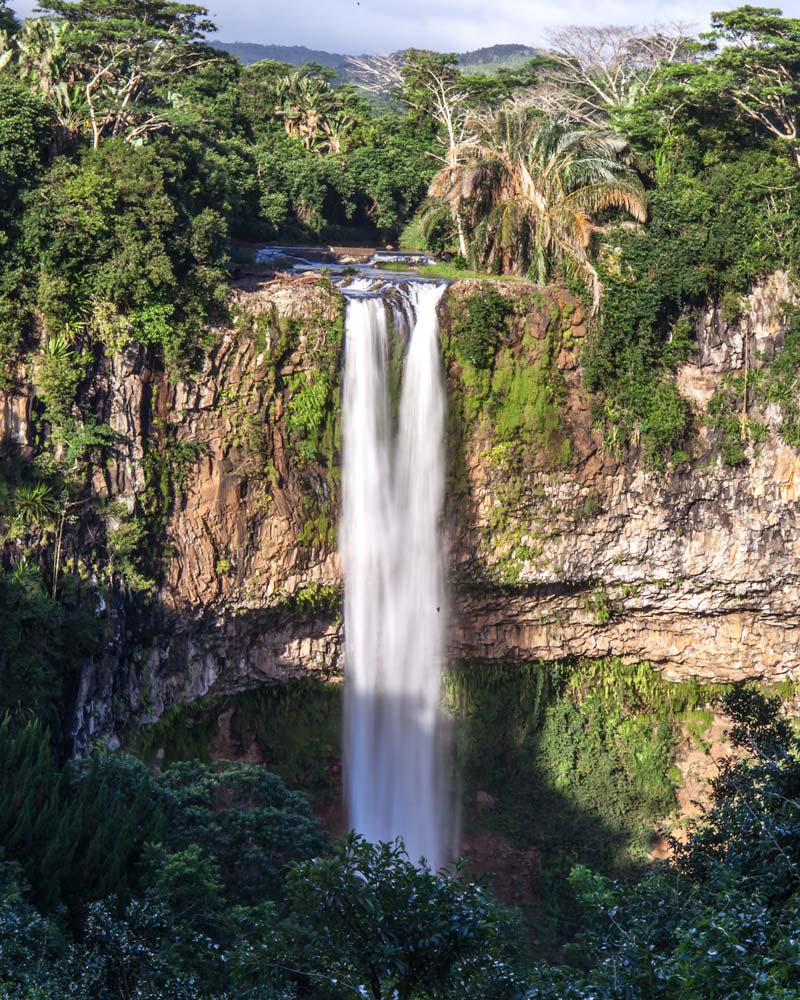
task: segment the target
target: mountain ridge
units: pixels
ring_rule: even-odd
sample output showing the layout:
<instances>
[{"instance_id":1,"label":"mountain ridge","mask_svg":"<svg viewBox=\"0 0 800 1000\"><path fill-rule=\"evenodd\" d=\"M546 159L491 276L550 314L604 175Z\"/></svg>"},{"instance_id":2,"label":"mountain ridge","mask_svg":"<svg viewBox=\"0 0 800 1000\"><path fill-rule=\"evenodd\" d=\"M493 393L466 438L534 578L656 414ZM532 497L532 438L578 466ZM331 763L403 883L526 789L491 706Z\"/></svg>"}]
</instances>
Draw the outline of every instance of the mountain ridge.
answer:
<instances>
[{"instance_id":1,"label":"mountain ridge","mask_svg":"<svg viewBox=\"0 0 800 1000\"><path fill-rule=\"evenodd\" d=\"M299 66L309 62L314 62L338 71L343 71L347 68L350 55L321 50L299 45L284 45L215 40L210 43L212 47L235 56L245 65L267 59ZM517 66L535 56L539 50L522 44L502 43L458 54L459 64L465 67L490 67L494 70L511 65Z\"/></svg>"}]
</instances>

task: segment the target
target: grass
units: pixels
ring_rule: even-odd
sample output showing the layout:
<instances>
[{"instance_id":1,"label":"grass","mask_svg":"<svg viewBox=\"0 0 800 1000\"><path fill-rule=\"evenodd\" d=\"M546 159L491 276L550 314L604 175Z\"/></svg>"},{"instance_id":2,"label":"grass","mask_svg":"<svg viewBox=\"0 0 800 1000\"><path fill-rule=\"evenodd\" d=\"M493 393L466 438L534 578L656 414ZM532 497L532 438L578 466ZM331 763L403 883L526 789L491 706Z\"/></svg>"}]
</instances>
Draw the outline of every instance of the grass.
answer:
<instances>
[{"instance_id":1,"label":"grass","mask_svg":"<svg viewBox=\"0 0 800 1000\"><path fill-rule=\"evenodd\" d=\"M379 261L370 266L372 266L379 270L393 272L416 272L417 268L406 263L387 261Z\"/></svg>"},{"instance_id":2,"label":"grass","mask_svg":"<svg viewBox=\"0 0 800 1000\"><path fill-rule=\"evenodd\" d=\"M506 275L500 275L469 270L452 263L440 261L434 264L414 266L406 263L396 263L392 261L380 261L373 265L376 269L394 272L409 272L422 277L439 278L450 280L466 280L470 279L489 280L497 280L509 282L521 282L526 280L518 276Z\"/></svg>"},{"instance_id":3,"label":"grass","mask_svg":"<svg viewBox=\"0 0 800 1000\"><path fill-rule=\"evenodd\" d=\"M527 279L516 276L508 275L499 275L468 270L451 263L439 262L431 265L424 265L416 268L416 273L421 276L454 280L468 280L472 279L489 280L498 280L506 282L523 282Z\"/></svg>"}]
</instances>

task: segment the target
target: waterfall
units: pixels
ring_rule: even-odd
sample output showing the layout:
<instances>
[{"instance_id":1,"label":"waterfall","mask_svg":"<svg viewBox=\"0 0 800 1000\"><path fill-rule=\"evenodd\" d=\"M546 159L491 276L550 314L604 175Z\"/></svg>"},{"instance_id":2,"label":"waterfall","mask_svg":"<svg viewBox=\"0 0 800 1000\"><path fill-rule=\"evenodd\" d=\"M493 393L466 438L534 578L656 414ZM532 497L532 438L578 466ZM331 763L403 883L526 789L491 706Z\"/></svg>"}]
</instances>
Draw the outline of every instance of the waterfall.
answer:
<instances>
[{"instance_id":1,"label":"waterfall","mask_svg":"<svg viewBox=\"0 0 800 1000\"><path fill-rule=\"evenodd\" d=\"M442 749L443 727L439 709L445 620L442 547L438 525L443 501L445 395L439 354L437 308L444 286L410 282L400 303L365 293L366 282L349 286L346 321L343 405L343 509L341 551L345 580L345 767L350 824L369 841L386 841L401 836L412 861L424 857L435 868L449 860L448 800ZM386 309L392 309L393 328L410 328L395 434L389 396L389 328Z\"/></svg>"}]
</instances>

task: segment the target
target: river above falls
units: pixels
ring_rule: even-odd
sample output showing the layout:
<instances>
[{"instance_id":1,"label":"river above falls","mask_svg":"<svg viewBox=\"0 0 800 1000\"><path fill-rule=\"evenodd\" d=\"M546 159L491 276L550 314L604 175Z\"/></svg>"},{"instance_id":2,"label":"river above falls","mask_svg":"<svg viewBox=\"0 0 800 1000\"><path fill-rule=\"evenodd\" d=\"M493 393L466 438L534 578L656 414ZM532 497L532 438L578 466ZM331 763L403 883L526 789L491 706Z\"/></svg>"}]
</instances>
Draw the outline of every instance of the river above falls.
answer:
<instances>
[{"instance_id":1,"label":"river above falls","mask_svg":"<svg viewBox=\"0 0 800 1000\"><path fill-rule=\"evenodd\" d=\"M379 250L337 248L314 246L277 245L260 247L255 254L255 262L285 273L298 274L317 272L336 278L338 283L345 283L347 278L364 278L390 282L410 280L441 283L442 278L420 274L418 269L438 263L437 259L423 252L409 251Z\"/></svg>"}]
</instances>

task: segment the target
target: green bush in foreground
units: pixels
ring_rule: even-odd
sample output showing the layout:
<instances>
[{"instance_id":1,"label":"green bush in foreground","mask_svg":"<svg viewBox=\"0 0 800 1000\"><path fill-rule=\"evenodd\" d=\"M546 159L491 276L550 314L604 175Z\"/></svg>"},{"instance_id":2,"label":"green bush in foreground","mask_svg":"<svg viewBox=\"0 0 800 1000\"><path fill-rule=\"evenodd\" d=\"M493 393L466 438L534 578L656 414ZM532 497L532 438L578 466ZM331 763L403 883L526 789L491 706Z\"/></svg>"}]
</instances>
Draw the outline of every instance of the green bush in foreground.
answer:
<instances>
[{"instance_id":1,"label":"green bush in foreground","mask_svg":"<svg viewBox=\"0 0 800 1000\"><path fill-rule=\"evenodd\" d=\"M400 1000L442 1000L455 996L485 1000L517 996L521 985L513 971L515 927L512 914L501 908L483 888L465 879L458 867L453 876L411 863L401 843L372 845L353 834L332 854L297 865L289 872L287 902L291 923L287 964L300 965L305 978L337 987L331 995L338 996L342 990L379 1000L396 996Z\"/></svg>"},{"instance_id":2,"label":"green bush in foreground","mask_svg":"<svg viewBox=\"0 0 800 1000\"><path fill-rule=\"evenodd\" d=\"M675 843L673 860L656 868L632 887L603 878L579 867L571 878L586 908L586 929L569 954L579 968L539 968L528 1000L559 997L565 1000L724 1000L742 997L776 1000L796 999L800 968L800 741L779 713L779 699L768 700L750 689L738 688L722 698L722 708L733 720L730 737L735 753L721 762L719 774L713 783L713 806L698 822L685 843Z\"/></svg>"},{"instance_id":3,"label":"green bush in foreground","mask_svg":"<svg viewBox=\"0 0 800 1000\"><path fill-rule=\"evenodd\" d=\"M370 845L352 836L330 853L298 833L292 837L295 863L283 867L292 852L271 854L270 837L308 828L309 816L274 777L245 764L219 770L192 764L159 779L128 758L106 756L70 777L79 791L52 809L51 827L62 825L67 803L97 804L102 780L123 803L137 787L172 819L160 829L137 822L140 837L153 836L114 893L93 900L84 886L85 903L67 924L57 906L48 917L31 903L26 879L37 872L23 851L21 865L0 861L0 996L5 1000L185 1000L341 1000L355 995L380 1000L518 1000L711 1000L756 996L762 1000L795 1000L800 963L800 742L773 702L745 687L726 694L721 707L732 720L730 739L736 755L722 760L710 807L669 862L626 884L575 867L570 879L584 907L583 932L565 951L566 964L525 968L518 923L480 885L412 865L399 844ZM3 795L3 847L13 846L8 820L19 797ZM270 888L260 871L270 862L286 875ZM131 811L115 813L120 833L131 824ZM29 748L42 746L35 733L26 737ZM8 759L2 772L24 770ZM41 786L48 809L53 795ZM17 740L4 730L3 744Z\"/></svg>"}]
</instances>

